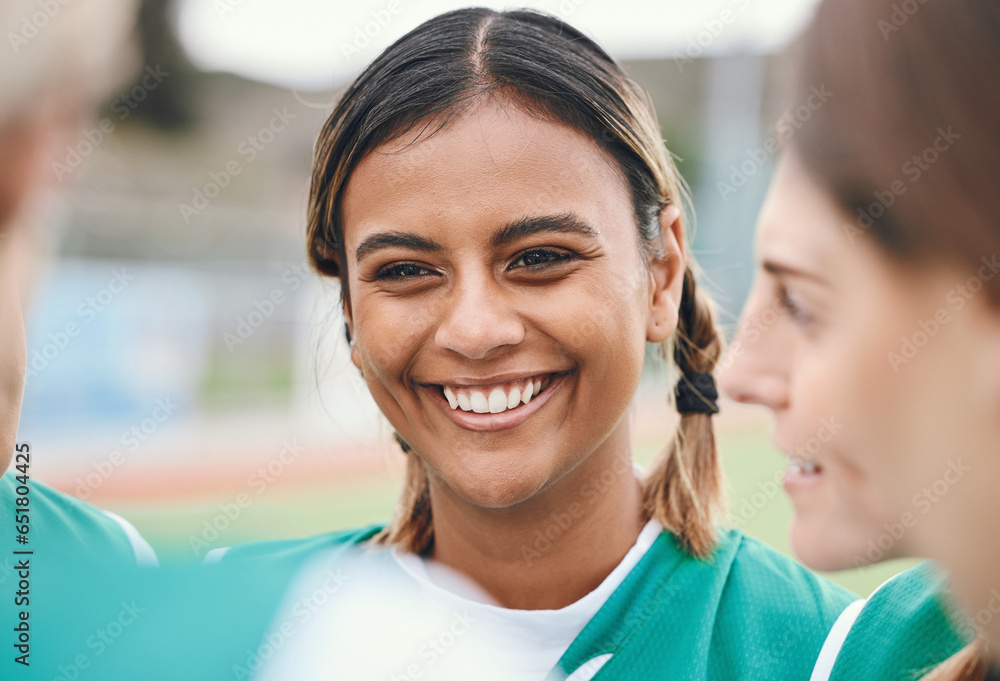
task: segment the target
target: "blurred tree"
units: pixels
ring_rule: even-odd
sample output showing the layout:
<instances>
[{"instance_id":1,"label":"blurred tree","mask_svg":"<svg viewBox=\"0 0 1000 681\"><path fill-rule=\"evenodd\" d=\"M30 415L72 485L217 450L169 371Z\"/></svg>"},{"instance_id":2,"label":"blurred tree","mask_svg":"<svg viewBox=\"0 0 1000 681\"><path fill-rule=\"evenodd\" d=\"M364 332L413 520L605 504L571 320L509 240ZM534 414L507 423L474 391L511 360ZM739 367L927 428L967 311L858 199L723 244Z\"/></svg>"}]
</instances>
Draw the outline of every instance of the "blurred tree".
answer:
<instances>
[{"instance_id":1,"label":"blurred tree","mask_svg":"<svg viewBox=\"0 0 1000 681\"><path fill-rule=\"evenodd\" d=\"M176 0L142 0L137 27L137 36L140 43L142 63L134 81L122 92L122 96L108 104L119 118L134 117L160 129L175 131L189 127L196 121L195 100L201 72L189 61L176 33ZM155 82L154 88L143 84L144 78L147 84ZM141 93L133 99L132 93ZM156 74L151 80L149 74Z\"/></svg>"}]
</instances>

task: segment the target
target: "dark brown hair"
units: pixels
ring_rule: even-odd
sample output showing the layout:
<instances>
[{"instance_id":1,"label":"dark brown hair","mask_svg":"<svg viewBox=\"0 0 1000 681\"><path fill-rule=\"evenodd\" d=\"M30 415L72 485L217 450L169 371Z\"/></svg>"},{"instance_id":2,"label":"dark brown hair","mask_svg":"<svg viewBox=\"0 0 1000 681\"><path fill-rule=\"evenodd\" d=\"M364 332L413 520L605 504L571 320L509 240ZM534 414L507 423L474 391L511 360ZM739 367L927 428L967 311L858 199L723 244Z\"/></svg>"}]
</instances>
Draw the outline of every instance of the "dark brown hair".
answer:
<instances>
[{"instance_id":1,"label":"dark brown hair","mask_svg":"<svg viewBox=\"0 0 1000 681\"><path fill-rule=\"evenodd\" d=\"M1000 195L995 157L1000 150L1000 86L1000 4L992 0L931 1L921 0L828 0L822 3L805 39L799 89L801 95L811 87L823 85L833 93L790 143L813 175L832 192L852 220L845 227L858 237L870 233L887 252L903 260L946 257L971 266L1000 251ZM1000 292L1000 278L992 282Z\"/></svg>"},{"instance_id":2,"label":"dark brown hair","mask_svg":"<svg viewBox=\"0 0 1000 681\"><path fill-rule=\"evenodd\" d=\"M388 48L346 89L317 139L308 217L308 251L312 265L319 273L340 278L342 302L350 303L340 210L341 195L355 166L373 149L414 129L431 136L487 93L531 113L571 125L591 138L616 162L630 189L639 242L649 257L659 255L660 233L658 215L670 203L684 206L685 188L663 143L649 98L605 51L577 30L554 17L534 11L498 12L481 7L448 12L425 22ZM681 543L697 556L712 549L724 488L709 414L691 414L682 416L680 428L666 455L642 484L646 513L676 533ZM690 265L685 277L676 343L669 341L663 351L686 374L711 371L722 352L722 343L708 298L698 289ZM406 486L394 520L375 540L395 544L418 553L434 541L428 477L420 457L397 436L408 458Z\"/></svg>"}]
</instances>

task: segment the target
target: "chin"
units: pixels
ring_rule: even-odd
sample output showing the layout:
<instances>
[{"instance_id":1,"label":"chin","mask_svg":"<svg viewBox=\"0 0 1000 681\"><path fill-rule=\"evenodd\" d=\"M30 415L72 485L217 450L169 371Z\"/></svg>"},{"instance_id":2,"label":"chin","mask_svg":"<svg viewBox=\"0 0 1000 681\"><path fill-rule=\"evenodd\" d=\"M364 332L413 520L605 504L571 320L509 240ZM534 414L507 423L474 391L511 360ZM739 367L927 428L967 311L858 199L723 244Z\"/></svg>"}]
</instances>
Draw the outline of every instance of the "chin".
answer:
<instances>
[{"instance_id":1,"label":"chin","mask_svg":"<svg viewBox=\"0 0 1000 681\"><path fill-rule=\"evenodd\" d=\"M804 520L796 516L792 522L789 535L792 550L796 558L803 564L813 570L824 572L832 572L855 568L868 564L860 547L863 542L844 541L835 530L831 523L825 523L809 520Z\"/></svg>"}]
</instances>

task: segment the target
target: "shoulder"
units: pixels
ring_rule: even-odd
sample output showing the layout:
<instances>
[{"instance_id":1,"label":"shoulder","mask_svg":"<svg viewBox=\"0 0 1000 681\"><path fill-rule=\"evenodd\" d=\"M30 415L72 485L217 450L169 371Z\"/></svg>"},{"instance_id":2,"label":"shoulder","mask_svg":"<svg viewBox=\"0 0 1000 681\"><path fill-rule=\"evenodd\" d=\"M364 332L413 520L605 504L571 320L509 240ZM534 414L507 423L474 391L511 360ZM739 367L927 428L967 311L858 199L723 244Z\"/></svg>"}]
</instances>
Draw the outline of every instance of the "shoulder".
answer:
<instances>
[{"instance_id":1,"label":"shoulder","mask_svg":"<svg viewBox=\"0 0 1000 681\"><path fill-rule=\"evenodd\" d=\"M909 679L914 678L958 651L972 639L972 629L961 618L952 600L944 574L932 563L925 562L890 579L876 590L860 609L835 658L828 678L857 680L872 679Z\"/></svg>"},{"instance_id":2,"label":"shoulder","mask_svg":"<svg viewBox=\"0 0 1000 681\"><path fill-rule=\"evenodd\" d=\"M857 595L806 568L791 558L758 540L748 536L737 530L729 530L722 534L719 543L735 554L731 565L727 588L735 594L753 596L759 599L766 599L766 614L773 617L813 615L829 626L840 614L848 604L858 599Z\"/></svg>"},{"instance_id":3,"label":"shoulder","mask_svg":"<svg viewBox=\"0 0 1000 681\"><path fill-rule=\"evenodd\" d=\"M209 551L204 558L206 563L241 561L254 561L288 565L293 568L301 565L321 551L344 549L361 544L375 536L385 526L381 524L374 524L363 527L345 530L304 538L253 542Z\"/></svg>"},{"instance_id":4,"label":"shoulder","mask_svg":"<svg viewBox=\"0 0 1000 681\"><path fill-rule=\"evenodd\" d=\"M157 564L155 552L136 529L128 521L113 513L101 510L72 496L62 493L43 483L32 479L25 485L20 484L15 474L9 472L0 477L0 508L13 509L25 508L30 530L27 540L36 549L40 542L48 549L72 559L83 557L103 562L122 562L132 565L152 566Z\"/></svg>"}]
</instances>

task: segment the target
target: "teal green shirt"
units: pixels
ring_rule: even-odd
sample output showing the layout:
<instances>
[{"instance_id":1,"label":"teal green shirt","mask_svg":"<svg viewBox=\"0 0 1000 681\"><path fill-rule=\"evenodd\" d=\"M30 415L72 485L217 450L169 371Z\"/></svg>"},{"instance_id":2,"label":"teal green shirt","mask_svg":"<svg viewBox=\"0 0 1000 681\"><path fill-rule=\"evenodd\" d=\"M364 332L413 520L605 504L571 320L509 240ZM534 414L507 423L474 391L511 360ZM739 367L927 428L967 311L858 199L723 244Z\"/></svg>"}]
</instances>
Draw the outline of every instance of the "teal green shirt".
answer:
<instances>
[{"instance_id":1,"label":"teal green shirt","mask_svg":"<svg viewBox=\"0 0 1000 681\"><path fill-rule=\"evenodd\" d=\"M73 617L81 615L78 604L64 588L72 578L80 578L81 594L86 590L86 581L119 571L135 570L138 565L156 565L156 557L151 548L127 521L55 490L29 477L27 481L13 468L0 478L0 632L0 679L57 678L59 666L88 651L92 652L102 643L98 639L88 640L93 631L84 631L77 640L71 636Z\"/></svg>"},{"instance_id":2,"label":"teal green shirt","mask_svg":"<svg viewBox=\"0 0 1000 681\"><path fill-rule=\"evenodd\" d=\"M722 533L717 549L709 560L699 560L682 551L671 533L663 532L560 659L548 680L562 679L592 659L610 656L593 679L717 679L721 681L776 679L808 679L829 630L843 609L857 597L741 532L732 530ZM309 539L249 544L230 549L223 557L226 564L238 561L246 567L256 564L299 566L321 549L361 543L379 531L376 526Z\"/></svg>"},{"instance_id":3,"label":"teal green shirt","mask_svg":"<svg viewBox=\"0 0 1000 681\"><path fill-rule=\"evenodd\" d=\"M973 630L960 613L952 599L943 573L932 563L925 562L892 578L871 595L853 623L838 654L829 681L910 681L921 677L937 664L956 653L973 638Z\"/></svg>"}]
</instances>

